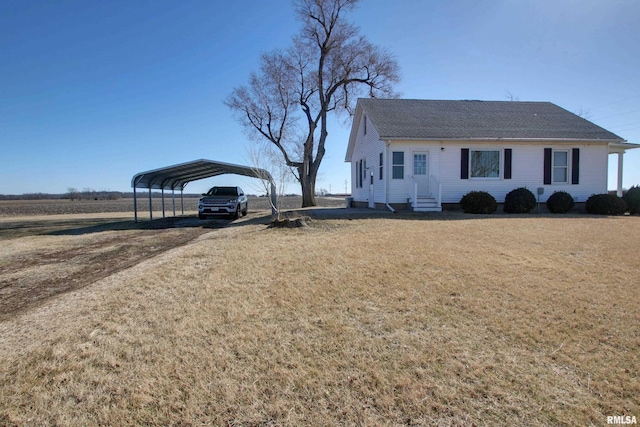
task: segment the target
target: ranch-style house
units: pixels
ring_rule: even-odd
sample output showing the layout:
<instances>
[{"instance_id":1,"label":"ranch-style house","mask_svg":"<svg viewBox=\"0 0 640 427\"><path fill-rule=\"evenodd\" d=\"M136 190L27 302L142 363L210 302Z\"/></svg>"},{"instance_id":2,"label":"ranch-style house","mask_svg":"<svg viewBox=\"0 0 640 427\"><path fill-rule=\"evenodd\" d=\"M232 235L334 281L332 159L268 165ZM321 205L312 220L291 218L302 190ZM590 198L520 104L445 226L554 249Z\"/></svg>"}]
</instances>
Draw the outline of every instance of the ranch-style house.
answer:
<instances>
[{"instance_id":1,"label":"ranch-style house","mask_svg":"<svg viewBox=\"0 0 640 427\"><path fill-rule=\"evenodd\" d=\"M639 147L579 116L548 102L478 101L391 99L358 99L345 160L351 163L352 201L354 206L382 209L411 209L417 211L440 211L443 204L456 204L469 191L485 191L494 196L499 203L503 202L506 194L517 187L528 187L543 203L555 191L565 191L571 194L576 202L585 202L589 195L607 192L608 155L618 154L618 193L622 191L623 154L626 150Z\"/></svg>"}]
</instances>

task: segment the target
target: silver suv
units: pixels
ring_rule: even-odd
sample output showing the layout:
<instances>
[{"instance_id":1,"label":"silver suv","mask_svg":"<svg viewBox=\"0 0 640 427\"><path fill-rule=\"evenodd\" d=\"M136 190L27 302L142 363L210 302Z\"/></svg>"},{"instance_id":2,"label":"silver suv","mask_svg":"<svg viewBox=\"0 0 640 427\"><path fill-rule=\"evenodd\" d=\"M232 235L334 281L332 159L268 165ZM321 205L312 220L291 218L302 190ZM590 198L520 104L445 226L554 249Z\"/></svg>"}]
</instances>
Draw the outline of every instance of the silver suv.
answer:
<instances>
[{"instance_id":1,"label":"silver suv","mask_svg":"<svg viewBox=\"0 0 640 427\"><path fill-rule=\"evenodd\" d=\"M198 211L200 219L205 219L209 216L228 215L235 219L247 214L248 206L248 198L240 187L216 187L211 188L207 193L202 194L203 196L198 203Z\"/></svg>"}]
</instances>

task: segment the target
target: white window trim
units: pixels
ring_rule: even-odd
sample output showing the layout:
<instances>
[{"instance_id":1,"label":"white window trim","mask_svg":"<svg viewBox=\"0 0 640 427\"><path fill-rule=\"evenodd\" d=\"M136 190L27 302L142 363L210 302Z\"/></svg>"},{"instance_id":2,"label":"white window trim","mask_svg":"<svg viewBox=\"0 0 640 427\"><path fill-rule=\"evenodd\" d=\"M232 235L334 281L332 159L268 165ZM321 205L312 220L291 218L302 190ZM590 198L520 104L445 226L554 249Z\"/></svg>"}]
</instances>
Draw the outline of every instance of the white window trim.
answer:
<instances>
[{"instance_id":1,"label":"white window trim","mask_svg":"<svg viewBox=\"0 0 640 427\"><path fill-rule=\"evenodd\" d=\"M504 179L504 148L486 147L482 147L478 148L469 148L469 157L468 174L469 180L490 180L495 181ZM473 153L478 151L485 152L487 151L498 152L499 168L499 172L497 177L476 177L472 176L472 167Z\"/></svg>"},{"instance_id":2,"label":"white window trim","mask_svg":"<svg viewBox=\"0 0 640 427\"><path fill-rule=\"evenodd\" d=\"M391 168L391 179L394 180L401 180L405 179L406 170L405 169L406 157L406 153L403 151L392 151L391 154L392 161L391 162L392 164L390 170ZM398 164L394 163L393 154L397 152L399 153L403 153L403 162L402 164ZM394 175L394 171L395 167L402 167L403 175L401 178L395 178Z\"/></svg>"},{"instance_id":3,"label":"white window trim","mask_svg":"<svg viewBox=\"0 0 640 427\"><path fill-rule=\"evenodd\" d=\"M565 185L570 184L571 176L570 178L571 166L571 149L562 149L558 150L554 149L552 150L551 165L551 185ZM566 166L555 166L555 153L562 152L566 153L566 160L567 158ZM560 168L561 167L566 169L565 177L565 181L557 181L555 178L555 172L556 168Z\"/></svg>"}]
</instances>

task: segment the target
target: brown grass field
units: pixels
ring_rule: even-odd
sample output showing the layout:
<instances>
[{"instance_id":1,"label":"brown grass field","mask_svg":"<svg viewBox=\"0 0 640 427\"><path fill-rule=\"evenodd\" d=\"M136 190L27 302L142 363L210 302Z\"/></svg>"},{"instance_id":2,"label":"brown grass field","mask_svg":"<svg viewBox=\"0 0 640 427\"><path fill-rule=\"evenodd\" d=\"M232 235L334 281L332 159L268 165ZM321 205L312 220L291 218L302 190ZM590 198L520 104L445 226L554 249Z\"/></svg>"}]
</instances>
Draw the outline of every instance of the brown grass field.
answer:
<instances>
[{"instance_id":1,"label":"brown grass field","mask_svg":"<svg viewBox=\"0 0 640 427\"><path fill-rule=\"evenodd\" d=\"M84 215L33 219L5 218L0 225L0 425L330 426L369 426L432 425L443 426L607 426L607 415L640 416L640 217L521 215L470 216L456 212L437 214L379 214L337 218L317 217L300 230L267 228L268 219L255 212L239 221L170 219L134 224L130 219Z\"/></svg>"}]
</instances>

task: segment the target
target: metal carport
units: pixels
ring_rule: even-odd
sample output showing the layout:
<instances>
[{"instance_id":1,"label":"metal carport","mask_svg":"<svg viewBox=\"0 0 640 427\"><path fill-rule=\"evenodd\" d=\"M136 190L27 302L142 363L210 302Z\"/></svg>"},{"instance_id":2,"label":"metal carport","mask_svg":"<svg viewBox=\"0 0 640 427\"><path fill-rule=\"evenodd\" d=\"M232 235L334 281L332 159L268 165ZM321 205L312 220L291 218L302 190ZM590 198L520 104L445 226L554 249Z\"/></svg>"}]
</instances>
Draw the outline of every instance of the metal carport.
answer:
<instances>
[{"instance_id":1,"label":"metal carport","mask_svg":"<svg viewBox=\"0 0 640 427\"><path fill-rule=\"evenodd\" d=\"M131 183L133 190L135 222L138 221L136 188L147 188L149 193L149 209L150 219L153 219L152 208L152 189L161 190L162 194L162 206L163 218L165 214L164 189L172 191L173 214L175 217L175 190L180 190L182 215L184 214L183 191L189 182L225 174L236 174L270 181L271 189L272 214L275 215L276 197L276 190L274 180L268 171L254 167L231 164L204 159L197 160L139 173L133 176Z\"/></svg>"}]
</instances>

